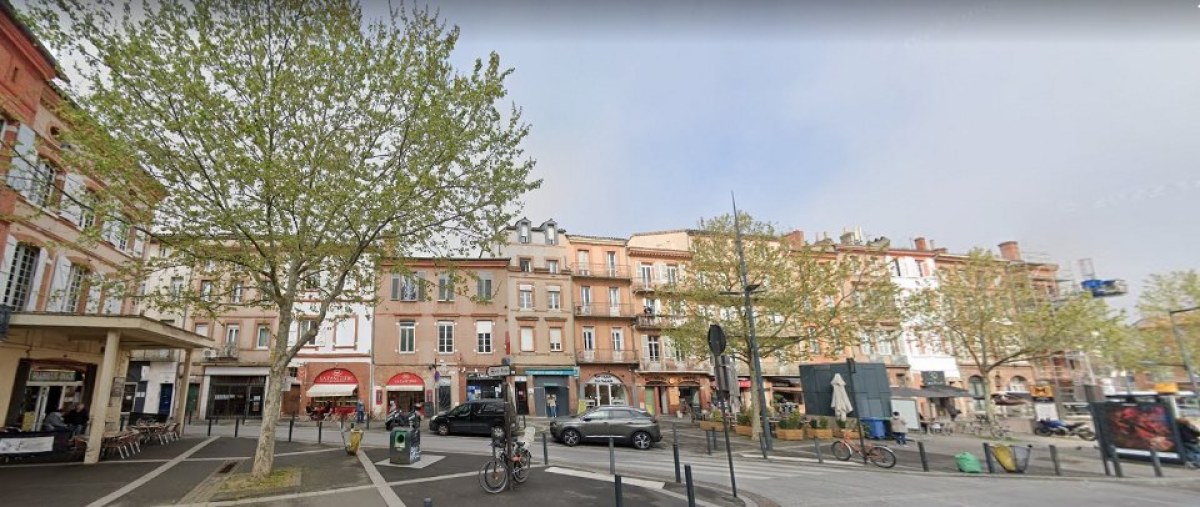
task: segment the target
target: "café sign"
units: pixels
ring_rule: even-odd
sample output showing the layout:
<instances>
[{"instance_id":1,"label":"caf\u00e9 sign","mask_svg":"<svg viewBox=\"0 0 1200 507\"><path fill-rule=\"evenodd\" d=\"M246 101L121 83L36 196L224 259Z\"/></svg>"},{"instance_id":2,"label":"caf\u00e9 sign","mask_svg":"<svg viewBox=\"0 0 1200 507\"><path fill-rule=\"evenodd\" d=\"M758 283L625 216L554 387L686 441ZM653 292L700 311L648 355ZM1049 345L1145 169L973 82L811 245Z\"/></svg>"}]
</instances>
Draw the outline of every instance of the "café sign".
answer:
<instances>
[{"instance_id":1,"label":"caf\u00e9 sign","mask_svg":"<svg viewBox=\"0 0 1200 507\"><path fill-rule=\"evenodd\" d=\"M313 384L358 384L357 378L348 370L337 368L324 371L315 378Z\"/></svg>"}]
</instances>

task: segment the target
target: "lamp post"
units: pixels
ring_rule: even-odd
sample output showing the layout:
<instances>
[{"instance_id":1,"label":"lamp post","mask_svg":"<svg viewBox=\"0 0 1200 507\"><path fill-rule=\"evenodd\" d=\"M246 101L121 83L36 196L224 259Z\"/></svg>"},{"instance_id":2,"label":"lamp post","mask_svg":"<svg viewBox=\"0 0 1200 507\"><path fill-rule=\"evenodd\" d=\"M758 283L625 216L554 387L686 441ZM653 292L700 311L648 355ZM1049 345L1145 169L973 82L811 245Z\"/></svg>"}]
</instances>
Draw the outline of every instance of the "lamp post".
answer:
<instances>
[{"instance_id":1,"label":"lamp post","mask_svg":"<svg viewBox=\"0 0 1200 507\"><path fill-rule=\"evenodd\" d=\"M1190 385L1193 393L1193 397L1200 399L1200 394L1194 370L1192 367L1188 352L1184 346L1184 342L1182 333L1175 320L1175 314L1184 313L1200 310L1200 306L1193 307L1168 311L1169 320L1172 332L1176 340L1178 349L1183 361L1184 367L1188 375Z\"/></svg>"},{"instance_id":2,"label":"lamp post","mask_svg":"<svg viewBox=\"0 0 1200 507\"><path fill-rule=\"evenodd\" d=\"M755 329L754 311L751 297L753 293L759 291L759 284L750 285L748 271L743 249L739 215L736 206L736 200L731 191L731 199L733 204L735 227L735 238L739 261L739 266L742 284L742 293L746 314L749 346L753 372L753 382L752 386L759 411L761 429L760 446L764 459L766 459L768 451L772 449L770 426L765 399L761 362Z\"/></svg>"}]
</instances>

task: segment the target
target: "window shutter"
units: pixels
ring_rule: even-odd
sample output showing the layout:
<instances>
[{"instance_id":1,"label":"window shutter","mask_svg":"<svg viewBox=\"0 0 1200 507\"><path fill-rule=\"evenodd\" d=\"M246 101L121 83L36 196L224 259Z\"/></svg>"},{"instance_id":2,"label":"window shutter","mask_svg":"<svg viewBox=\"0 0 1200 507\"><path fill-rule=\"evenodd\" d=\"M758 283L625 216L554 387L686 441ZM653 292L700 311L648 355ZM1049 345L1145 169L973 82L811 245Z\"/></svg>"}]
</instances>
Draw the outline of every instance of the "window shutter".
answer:
<instances>
[{"instance_id":1,"label":"window shutter","mask_svg":"<svg viewBox=\"0 0 1200 507\"><path fill-rule=\"evenodd\" d=\"M31 179L34 173L33 167L36 162L36 153L35 144L36 132L26 124L20 124L18 128L14 154L12 158L8 179L8 184L21 193L27 193L33 186Z\"/></svg>"},{"instance_id":2,"label":"window shutter","mask_svg":"<svg viewBox=\"0 0 1200 507\"><path fill-rule=\"evenodd\" d=\"M417 285L418 293L418 300L422 300L422 301L426 299L426 284L420 273L414 273L414 279Z\"/></svg>"},{"instance_id":3,"label":"window shutter","mask_svg":"<svg viewBox=\"0 0 1200 507\"><path fill-rule=\"evenodd\" d=\"M77 226L81 226L82 208L78 202L82 199L85 194L85 184L81 175L74 173L66 173L63 186L63 193L60 208L60 216L66 218Z\"/></svg>"},{"instance_id":4,"label":"window shutter","mask_svg":"<svg viewBox=\"0 0 1200 507\"><path fill-rule=\"evenodd\" d=\"M390 300L400 300L401 275L392 275L391 280L391 293Z\"/></svg>"},{"instance_id":5,"label":"window shutter","mask_svg":"<svg viewBox=\"0 0 1200 507\"><path fill-rule=\"evenodd\" d=\"M0 267L0 296L7 287L7 286L18 242L12 235L7 235L4 253L3 263Z\"/></svg>"},{"instance_id":6,"label":"window shutter","mask_svg":"<svg viewBox=\"0 0 1200 507\"><path fill-rule=\"evenodd\" d=\"M37 311L37 301L40 294L41 283L46 270L46 265L48 258L48 253L46 249L42 248L39 252L37 260L36 269L30 291L29 300L26 306L26 311Z\"/></svg>"},{"instance_id":7,"label":"window shutter","mask_svg":"<svg viewBox=\"0 0 1200 507\"><path fill-rule=\"evenodd\" d=\"M91 285L88 292L87 298L88 298L85 310L88 314L95 314L99 312L99 305L101 293L101 288L98 279L93 277L90 281Z\"/></svg>"},{"instance_id":8,"label":"window shutter","mask_svg":"<svg viewBox=\"0 0 1200 507\"><path fill-rule=\"evenodd\" d=\"M65 256L59 255L56 259L50 287L49 298L46 307L46 311L51 312L59 312L66 311L64 304L66 300L66 291L71 267L71 263Z\"/></svg>"},{"instance_id":9,"label":"window shutter","mask_svg":"<svg viewBox=\"0 0 1200 507\"><path fill-rule=\"evenodd\" d=\"M145 242L145 233L139 230L135 230L133 238L132 248L132 252L134 256L139 258L143 255Z\"/></svg>"}]
</instances>

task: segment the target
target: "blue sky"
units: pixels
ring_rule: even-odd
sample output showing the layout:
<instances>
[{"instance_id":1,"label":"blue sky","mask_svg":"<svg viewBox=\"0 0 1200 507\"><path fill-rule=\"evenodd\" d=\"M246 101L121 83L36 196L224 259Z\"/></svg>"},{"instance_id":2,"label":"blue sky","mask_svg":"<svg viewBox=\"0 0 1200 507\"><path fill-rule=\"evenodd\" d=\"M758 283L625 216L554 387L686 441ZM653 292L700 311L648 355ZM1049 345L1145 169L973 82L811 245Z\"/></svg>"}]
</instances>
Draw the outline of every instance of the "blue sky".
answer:
<instances>
[{"instance_id":1,"label":"blue sky","mask_svg":"<svg viewBox=\"0 0 1200 507\"><path fill-rule=\"evenodd\" d=\"M1101 277L1128 279L1135 286L1150 273L1198 267L1200 192L1200 11L1195 2L1059 2L1038 8L1034 2L846 2L827 5L804 2L548 2L443 0L430 3L463 32L457 55L463 63L494 50L517 71L510 80L511 97L534 127L527 146L545 186L528 197L526 213L534 221L553 217L572 233L623 236L635 232L695 226L699 218L727 212L732 190L745 210L787 228L834 235L850 225L903 244L920 235L958 252L1013 239L1078 273L1077 259L1092 258ZM1114 303L1130 307L1132 295Z\"/></svg>"}]
</instances>

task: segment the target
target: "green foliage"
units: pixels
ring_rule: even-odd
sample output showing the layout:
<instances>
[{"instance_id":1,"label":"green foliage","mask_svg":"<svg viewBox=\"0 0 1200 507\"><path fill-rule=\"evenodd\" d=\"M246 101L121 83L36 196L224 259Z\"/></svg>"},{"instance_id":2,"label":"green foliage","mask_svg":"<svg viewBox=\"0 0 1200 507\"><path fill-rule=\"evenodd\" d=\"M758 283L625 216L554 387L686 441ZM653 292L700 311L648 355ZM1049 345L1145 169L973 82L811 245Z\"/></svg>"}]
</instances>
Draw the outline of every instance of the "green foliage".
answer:
<instances>
[{"instance_id":1,"label":"green foliage","mask_svg":"<svg viewBox=\"0 0 1200 507\"><path fill-rule=\"evenodd\" d=\"M346 0L186 1L94 3L65 0L35 0L31 17L40 35L66 61L73 61L70 101L61 113L71 126L65 135L67 163L108 184L98 195L100 210L123 210L125 221L165 247L166 253L122 273L131 284L193 268L213 283L207 292L150 287L141 302L147 308L217 314L251 305L279 311L280 321L270 348L271 384L281 381L289 360L317 334L317 326L289 344L289 324L302 313L319 321L352 302L371 302L377 282L377 260L415 255L463 256L494 245L498 232L515 217L521 196L541 184L528 178L533 165L520 148L529 130L518 109L501 110L508 74L495 52L462 73L449 61L460 34L427 10L393 10L386 19L364 20L359 4ZM278 416L279 389L267 390L264 427ZM240 285L248 296L238 303L232 295ZM270 472L256 459L255 475Z\"/></svg>"},{"instance_id":2,"label":"green foliage","mask_svg":"<svg viewBox=\"0 0 1200 507\"><path fill-rule=\"evenodd\" d=\"M751 411L747 409L743 409L736 414L736 421L737 425L742 426L746 426L751 424L752 416Z\"/></svg>"},{"instance_id":3,"label":"green foliage","mask_svg":"<svg viewBox=\"0 0 1200 507\"><path fill-rule=\"evenodd\" d=\"M794 411L790 414L779 421L779 427L783 429L799 429L803 428L806 422L804 416L798 411Z\"/></svg>"}]
</instances>

